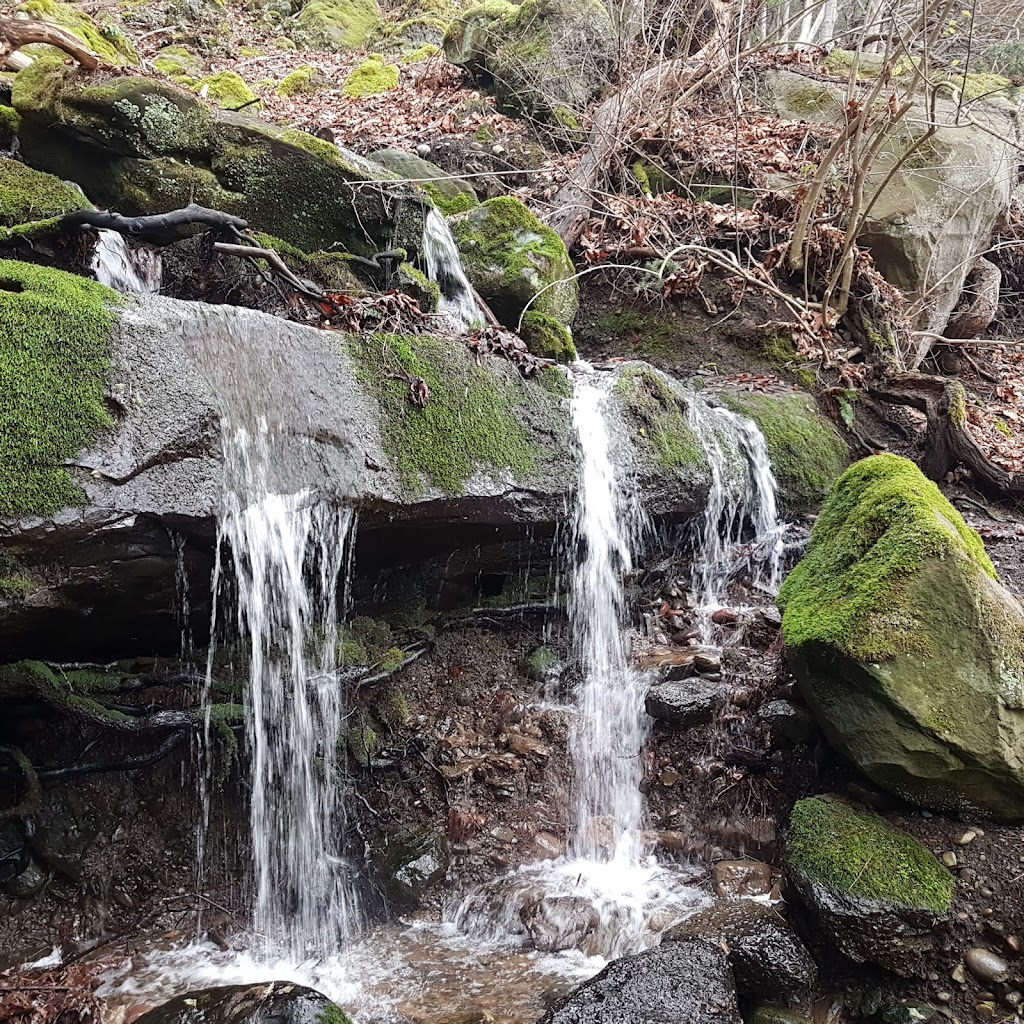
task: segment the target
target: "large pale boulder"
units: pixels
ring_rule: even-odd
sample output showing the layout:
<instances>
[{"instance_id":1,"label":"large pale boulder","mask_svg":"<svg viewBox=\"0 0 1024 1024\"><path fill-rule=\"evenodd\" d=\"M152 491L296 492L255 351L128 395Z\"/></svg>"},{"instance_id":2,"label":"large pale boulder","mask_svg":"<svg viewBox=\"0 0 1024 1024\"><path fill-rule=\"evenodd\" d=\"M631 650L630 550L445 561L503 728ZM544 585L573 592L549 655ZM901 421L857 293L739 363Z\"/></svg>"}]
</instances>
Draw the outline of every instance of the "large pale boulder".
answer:
<instances>
[{"instance_id":1,"label":"large pale boulder","mask_svg":"<svg viewBox=\"0 0 1024 1024\"><path fill-rule=\"evenodd\" d=\"M518 6L502 0L487 0L463 13L452 22L444 38L444 52L448 60L467 69L493 91L502 106L511 112L536 117L575 132L580 127L577 118L607 84L617 55L616 34L606 6L599 0L526 0Z\"/></svg>"},{"instance_id":2,"label":"large pale boulder","mask_svg":"<svg viewBox=\"0 0 1024 1024\"><path fill-rule=\"evenodd\" d=\"M1024 608L999 582L979 536L913 463L890 454L855 463L836 483L817 520L806 557L785 581L779 599L789 660L807 701L831 744L878 785L914 803L954 812L983 812L1004 820L1024 820Z\"/></svg>"},{"instance_id":3,"label":"large pale boulder","mask_svg":"<svg viewBox=\"0 0 1024 1024\"><path fill-rule=\"evenodd\" d=\"M1018 107L1003 90L970 103L970 118L952 90L963 82L954 77L933 106L917 102L883 142L866 181L865 198L872 207L857 239L869 251L883 276L907 294L917 330L942 333L961 295L967 275L977 257L988 249L992 234L1008 210L1016 178L1017 155L1014 144L1020 140ZM845 124L848 82L813 79L788 71L773 71L764 80L777 112L782 118L822 123ZM924 334L913 357L919 362L934 340Z\"/></svg>"}]
</instances>

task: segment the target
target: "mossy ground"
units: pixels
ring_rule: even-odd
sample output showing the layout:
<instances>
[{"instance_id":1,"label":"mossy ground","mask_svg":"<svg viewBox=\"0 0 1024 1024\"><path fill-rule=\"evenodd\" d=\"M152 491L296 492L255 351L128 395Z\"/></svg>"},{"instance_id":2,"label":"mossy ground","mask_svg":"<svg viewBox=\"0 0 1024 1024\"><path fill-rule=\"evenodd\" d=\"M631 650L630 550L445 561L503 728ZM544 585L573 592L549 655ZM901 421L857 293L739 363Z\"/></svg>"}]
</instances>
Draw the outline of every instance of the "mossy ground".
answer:
<instances>
[{"instance_id":1,"label":"mossy ground","mask_svg":"<svg viewBox=\"0 0 1024 1024\"><path fill-rule=\"evenodd\" d=\"M779 596L786 645L794 649L806 644L832 645L857 661L876 662L919 648L921 640L902 606L903 590L928 558L962 557L974 562L981 572L995 578L995 571L981 540L929 479L911 461L889 454L869 457L849 468L833 488L815 524L806 556L785 581Z\"/></svg>"},{"instance_id":2,"label":"mossy ground","mask_svg":"<svg viewBox=\"0 0 1024 1024\"><path fill-rule=\"evenodd\" d=\"M764 434L771 463L788 511L807 512L817 507L850 461L849 449L838 433L817 411L813 399L804 394L790 393L767 394L734 392L721 395L722 402L729 408L753 420Z\"/></svg>"},{"instance_id":3,"label":"mossy ground","mask_svg":"<svg viewBox=\"0 0 1024 1024\"><path fill-rule=\"evenodd\" d=\"M519 475L532 471L539 456L515 410L521 395L487 367L475 365L467 350L451 341L424 336L377 335L350 336L347 348L358 364L360 375L382 404L384 444L399 472L401 484L408 495L417 496L429 485L447 493L459 493L467 479L478 471ZM424 379L432 394L424 409L410 403L410 377Z\"/></svg>"},{"instance_id":4,"label":"mossy ground","mask_svg":"<svg viewBox=\"0 0 1024 1024\"><path fill-rule=\"evenodd\" d=\"M0 260L0 392L4 397L0 407L0 514L46 515L68 505L81 503L84 496L61 465L92 441L111 420L104 403L104 390L108 369L108 344L115 317L110 308L120 300L116 293L98 283L58 271L13 261Z\"/></svg>"},{"instance_id":5,"label":"mossy ground","mask_svg":"<svg viewBox=\"0 0 1024 1024\"><path fill-rule=\"evenodd\" d=\"M834 892L943 913L950 909L954 888L954 878L920 842L891 825L874 813L858 810L835 796L816 796L799 801L793 808L787 853L789 865L802 875Z\"/></svg>"},{"instance_id":6,"label":"mossy ground","mask_svg":"<svg viewBox=\"0 0 1024 1024\"><path fill-rule=\"evenodd\" d=\"M351 98L359 98L386 92L397 87L399 82L399 69L397 65L386 63L380 59L371 57L351 71L342 88L343 94Z\"/></svg>"},{"instance_id":7,"label":"mossy ground","mask_svg":"<svg viewBox=\"0 0 1024 1024\"><path fill-rule=\"evenodd\" d=\"M278 95L286 98L315 93L322 87L322 77L316 68L311 65L304 65L291 72L282 79L276 90Z\"/></svg>"},{"instance_id":8,"label":"mossy ground","mask_svg":"<svg viewBox=\"0 0 1024 1024\"><path fill-rule=\"evenodd\" d=\"M650 445L658 462L667 468L707 466L707 460L698 438L686 419L685 409L665 379L651 368L631 366L623 370L615 390L635 422L637 438Z\"/></svg>"}]
</instances>

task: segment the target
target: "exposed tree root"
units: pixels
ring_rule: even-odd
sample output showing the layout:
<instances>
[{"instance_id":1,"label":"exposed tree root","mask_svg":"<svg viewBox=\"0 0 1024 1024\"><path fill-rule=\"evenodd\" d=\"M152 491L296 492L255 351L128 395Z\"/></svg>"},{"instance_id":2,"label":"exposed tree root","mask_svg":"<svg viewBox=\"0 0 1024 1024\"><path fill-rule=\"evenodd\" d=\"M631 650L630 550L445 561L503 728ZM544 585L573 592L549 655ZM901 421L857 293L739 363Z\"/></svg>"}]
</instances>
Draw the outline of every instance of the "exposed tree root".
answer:
<instances>
[{"instance_id":1,"label":"exposed tree root","mask_svg":"<svg viewBox=\"0 0 1024 1024\"><path fill-rule=\"evenodd\" d=\"M78 210L64 216L61 220L61 228L75 228L84 230L109 229L139 240L161 245L179 241L191 233L190 229L199 226L208 228L225 230L235 234L248 228L248 222L242 218L195 204L190 204L184 208L163 214L133 217L127 217L115 212L100 210Z\"/></svg>"},{"instance_id":2,"label":"exposed tree root","mask_svg":"<svg viewBox=\"0 0 1024 1024\"><path fill-rule=\"evenodd\" d=\"M966 391L959 380L912 372L892 375L869 389L869 394L878 401L911 407L927 415L927 424L921 468L933 480L940 481L952 470L961 466L971 474L972 483L980 492L993 497L1015 497L1024 495L1024 480L1009 473L991 461L972 435L966 412Z\"/></svg>"},{"instance_id":3,"label":"exposed tree root","mask_svg":"<svg viewBox=\"0 0 1024 1024\"><path fill-rule=\"evenodd\" d=\"M11 61L12 53L29 44L42 43L57 47L72 57L85 69L94 70L100 66L101 60L76 37L54 25L41 21L10 17L0 17L0 37L5 45L0 51L0 67ZM24 62L18 60L17 64L24 66Z\"/></svg>"}]
</instances>

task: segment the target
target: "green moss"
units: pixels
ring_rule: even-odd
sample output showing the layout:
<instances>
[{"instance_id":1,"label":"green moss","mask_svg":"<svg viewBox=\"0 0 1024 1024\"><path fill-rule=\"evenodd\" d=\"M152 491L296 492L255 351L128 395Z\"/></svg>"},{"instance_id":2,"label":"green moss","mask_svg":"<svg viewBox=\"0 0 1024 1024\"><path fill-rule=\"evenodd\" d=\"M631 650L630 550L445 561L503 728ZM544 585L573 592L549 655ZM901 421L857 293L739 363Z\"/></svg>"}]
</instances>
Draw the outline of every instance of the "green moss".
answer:
<instances>
[{"instance_id":1,"label":"green moss","mask_svg":"<svg viewBox=\"0 0 1024 1024\"><path fill-rule=\"evenodd\" d=\"M67 505L81 504L85 498L61 464L91 442L111 420L104 403L104 390L108 369L108 340L115 318L109 307L120 301L116 293L98 283L58 271L13 261L0 260L0 396L0 452L0 514L47 515Z\"/></svg>"},{"instance_id":2,"label":"green moss","mask_svg":"<svg viewBox=\"0 0 1024 1024\"><path fill-rule=\"evenodd\" d=\"M531 309L524 315L520 333L531 353L541 358L551 359L564 364L575 362L579 357L570 332L560 321L545 313L537 312Z\"/></svg>"},{"instance_id":3,"label":"green moss","mask_svg":"<svg viewBox=\"0 0 1024 1024\"><path fill-rule=\"evenodd\" d=\"M813 400L809 396L796 393L785 394L730 393L721 395L722 402L729 408L753 420L764 435L772 465L786 509L793 512L805 512L817 507L849 462L849 449L832 425L819 414Z\"/></svg>"},{"instance_id":4,"label":"green moss","mask_svg":"<svg viewBox=\"0 0 1024 1024\"><path fill-rule=\"evenodd\" d=\"M440 286L412 264L402 263L399 268L400 280L399 287L415 297L421 309L425 312L435 312L439 309L441 300Z\"/></svg>"},{"instance_id":5,"label":"green moss","mask_svg":"<svg viewBox=\"0 0 1024 1024\"><path fill-rule=\"evenodd\" d=\"M186 87L192 87L202 74L202 63L188 49L182 46L169 46L160 50L153 60L153 66L160 73L170 78L174 81Z\"/></svg>"},{"instance_id":6,"label":"green moss","mask_svg":"<svg viewBox=\"0 0 1024 1024\"><path fill-rule=\"evenodd\" d=\"M485 367L477 365L462 346L453 346L452 341L422 336L385 335L349 337L348 350L358 363L360 375L382 403L384 446L397 467L404 491L414 497L431 485L447 493L459 493L467 479L479 470L501 473L525 474L534 468L538 454L515 410L522 396ZM424 409L409 402L409 378L423 378L432 394Z\"/></svg>"},{"instance_id":7,"label":"green moss","mask_svg":"<svg viewBox=\"0 0 1024 1024\"><path fill-rule=\"evenodd\" d=\"M84 196L74 187L52 175L37 171L13 159L0 157L0 226L10 227L28 222L52 218L89 206Z\"/></svg>"},{"instance_id":8,"label":"green moss","mask_svg":"<svg viewBox=\"0 0 1024 1024\"><path fill-rule=\"evenodd\" d=\"M36 582L31 573L11 554L0 549L0 598L17 598L26 596L34 587Z\"/></svg>"},{"instance_id":9,"label":"green moss","mask_svg":"<svg viewBox=\"0 0 1024 1024\"><path fill-rule=\"evenodd\" d=\"M707 459L697 436L687 421L685 407L662 376L648 367L628 366L621 374L615 389L635 423L638 435L652 447L658 461L667 468L707 466Z\"/></svg>"},{"instance_id":10,"label":"green moss","mask_svg":"<svg viewBox=\"0 0 1024 1024\"><path fill-rule=\"evenodd\" d=\"M339 659L344 666L379 666L395 648L391 626L385 621L365 616L359 616L345 624L341 631L341 641Z\"/></svg>"},{"instance_id":11,"label":"green moss","mask_svg":"<svg viewBox=\"0 0 1024 1024\"><path fill-rule=\"evenodd\" d=\"M287 98L296 96L313 94L321 89L323 79L318 69L310 65L304 65L291 72L282 79L276 90L278 95Z\"/></svg>"},{"instance_id":12,"label":"green moss","mask_svg":"<svg viewBox=\"0 0 1024 1024\"><path fill-rule=\"evenodd\" d=\"M436 45L432 43L424 43L415 49L403 55L400 59L400 63L405 64L412 64L428 60L440 52L440 48Z\"/></svg>"},{"instance_id":13,"label":"green moss","mask_svg":"<svg viewBox=\"0 0 1024 1024\"><path fill-rule=\"evenodd\" d=\"M622 346L639 354L670 360L678 357L680 346L680 326L668 315L656 311L616 310L602 313L594 322L594 329L600 341L610 342L617 347Z\"/></svg>"},{"instance_id":14,"label":"green moss","mask_svg":"<svg viewBox=\"0 0 1024 1024\"><path fill-rule=\"evenodd\" d=\"M542 646L535 649L527 658L524 665L525 674L533 681L540 682L544 680L548 674L558 663L558 658L549 648Z\"/></svg>"},{"instance_id":15,"label":"green moss","mask_svg":"<svg viewBox=\"0 0 1024 1024\"><path fill-rule=\"evenodd\" d=\"M389 685L382 688L375 698L373 705L373 711L378 720L390 731L394 731L407 725L412 718L407 699L401 689L393 685ZM404 652L399 652L402 656L401 660L404 660Z\"/></svg>"},{"instance_id":16,"label":"green moss","mask_svg":"<svg viewBox=\"0 0 1024 1024\"><path fill-rule=\"evenodd\" d=\"M21 117L13 107L0 104L0 144L5 148L9 148L11 142L18 132L21 125Z\"/></svg>"},{"instance_id":17,"label":"green moss","mask_svg":"<svg viewBox=\"0 0 1024 1024\"><path fill-rule=\"evenodd\" d=\"M827 795L800 800L792 811L788 855L789 865L802 875L834 892L881 901L903 907L923 909L943 913L950 909L954 888L953 877L920 842L891 825L874 813L857 810L838 797Z\"/></svg>"},{"instance_id":18,"label":"green moss","mask_svg":"<svg viewBox=\"0 0 1024 1024\"><path fill-rule=\"evenodd\" d=\"M348 76L342 88L343 94L351 98L359 98L386 92L397 87L399 82L399 69L397 65L385 63L381 59L370 58L352 70Z\"/></svg>"},{"instance_id":19,"label":"green moss","mask_svg":"<svg viewBox=\"0 0 1024 1024\"><path fill-rule=\"evenodd\" d=\"M578 288L574 275L575 271L564 244L556 232L541 223L519 198L502 195L489 200L451 223L452 231L474 285L502 322L514 325L526 303L536 296L530 308L539 313L545 313L566 324L571 323L578 308Z\"/></svg>"},{"instance_id":20,"label":"green moss","mask_svg":"<svg viewBox=\"0 0 1024 1024\"><path fill-rule=\"evenodd\" d=\"M432 201L444 216L451 216L468 211L478 205L479 201L475 195L468 192L459 191L453 194L446 194L441 188L429 181L424 181L419 184L430 196Z\"/></svg>"},{"instance_id":21,"label":"green moss","mask_svg":"<svg viewBox=\"0 0 1024 1024\"><path fill-rule=\"evenodd\" d=\"M834 486L815 524L807 554L786 580L779 595L785 641L792 649L808 644L835 646L857 661L878 662L905 651L922 653L920 632L902 607L903 590L928 559L958 556L973 561L987 576L997 576L979 535L966 526L960 514L911 461L889 454L869 457L849 468Z\"/></svg>"},{"instance_id":22,"label":"green moss","mask_svg":"<svg viewBox=\"0 0 1024 1024\"><path fill-rule=\"evenodd\" d=\"M359 724L349 729L346 734L346 744L349 754L356 763L364 767L368 766L380 744L379 734L365 720Z\"/></svg>"},{"instance_id":23,"label":"green moss","mask_svg":"<svg viewBox=\"0 0 1024 1024\"><path fill-rule=\"evenodd\" d=\"M93 52L107 63L119 65L139 64L139 55L130 40L114 25L102 27L90 16L73 5L55 0L29 0L18 7L17 11L58 26L68 31L82 41Z\"/></svg>"},{"instance_id":24,"label":"green moss","mask_svg":"<svg viewBox=\"0 0 1024 1024\"><path fill-rule=\"evenodd\" d=\"M343 52L358 49L364 45L381 21L380 9L376 0L309 0L298 14L294 33L296 40L307 48Z\"/></svg>"},{"instance_id":25,"label":"green moss","mask_svg":"<svg viewBox=\"0 0 1024 1024\"><path fill-rule=\"evenodd\" d=\"M761 343L762 354L768 359L774 362L785 365L797 358L797 351L792 337L778 334L772 334Z\"/></svg>"},{"instance_id":26,"label":"green moss","mask_svg":"<svg viewBox=\"0 0 1024 1024\"><path fill-rule=\"evenodd\" d=\"M223 71L205 77L196 82L194 88L198 93L217 105L229 109L237 109L257 101L258 97L239 74L233 71Z\"/></svg>"},{"instance_id":27,"label":"green moss","mask_svg":"<svg viewBox=\"0 0 1024 1024\"><path fill-rule=\"evenodd\" d=\"M1013 437L1014 433L1009 424L1003 418L997 418L994 422L995 428L1006 437Z\"/></svg>"},{"instance_id":28,"label":"green moss","mask_svg":"<svg viewBox=\"0 0 1024 1024\"><path fill-rule=\"evenodd\" d=\"M551 394L561 398L571 398L573 393L572 386L566 374L554 366L545 366L538 376L539 382L543 388Z\"/></svg>"},{"instance_id":29,"label":"green moss","mask_svg":"<svg viewBox=\"0 0 1024 1024\"><path fill-rule=\"evenodd\" d=\"M320 1012L316 1024L352 1024L351 1019L335 1003L328 1003Z\"/></svg>"}]
</instances>

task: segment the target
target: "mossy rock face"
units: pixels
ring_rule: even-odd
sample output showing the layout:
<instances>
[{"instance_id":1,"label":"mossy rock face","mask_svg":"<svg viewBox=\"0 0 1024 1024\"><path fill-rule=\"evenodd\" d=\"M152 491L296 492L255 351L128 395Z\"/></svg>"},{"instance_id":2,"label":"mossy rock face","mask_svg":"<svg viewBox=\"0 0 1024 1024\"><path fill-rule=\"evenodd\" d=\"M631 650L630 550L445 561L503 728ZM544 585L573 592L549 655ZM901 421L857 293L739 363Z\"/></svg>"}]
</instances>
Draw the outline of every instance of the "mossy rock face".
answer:
<instances>
[{"instance_id":1,"label":"mossy rock face","mask_svg":"<svg viewBox=\"0 0 1024 1024\"><path fill-rule=\"evenodd\" d=\"M258 97L241 76L232 71L223 71L204 77L195 83L195 89L203 97L223 108L233 110L248 105L254 104Z\"/></svg>"},{"instance_id":2,"label":"mossy rock face","mask_svg":"<svg viewBox=\"0 0 1024 1024\"><path fill-rule=\"evenodd\" d=\"M21 120L20 115L10 106L0 104L0 149L10 150L20 128Z\"/></svg>"},{"instance_id":3,"label":"mossy rock face","mask_svg":"<svg viewBox=\"0 0 1024 1024\"><path fill-rule=\"evenodd\" d=\"M799 800L792 811L786 855L787 874L805 901L829 943L856 962L870 962L901 975L914 975L926 967L938 924L949 916L954 889L953 877L923 844L872 812L857 809L837 796L825 795Z\"/></svg>"},{"instance_id":4,"label":"mossy rock face","mask_svg":"<svg viewBox=\"0 0 1024 1024\"><path fill-rule=\"evenodd\" d=\"M92 281L58 271L14 261L0 260L0 394L5 395L0 411L0 515L48 515L68 505L84 503L84 496L61 465L93 441L99 432L112 423L103 399L108 370L108 345L115 318L110 309L120 300L113 291Z\"/></svg>"},{"instance_id":5,"label":"mossy rock face","mask_svg":"<svg viewBox=\"0 0 1024 1024\"><path fill-rule=\"evenodd\" d=\"M855 463L835 485L816 522L806 556L785 581L779 597L789 661L812 710L830 743L876 784L913 803L956 812L981 811L1004 820L1024 820L1024 609L998 581L980 538L913 463L889 454Z\"/></svg>"},{"instance_id":6,"label":"mossy rock face","mask_svg":"<svg viewBox=\"0 0 1024 1024\"><path fill-rule=\"evenodd\" d=\"M450 175L440 167L416 155L400 150L388 148L371 153L370 158L403 179L426 179L416 182L431 198L435 206L446 216L464 212L478 205L477 194L468 182Z\"/></svg>"},{"instance_id":7,"label":"mossy rock face","mask_svg":"<svg viewBox=\"0 0 1024 1024\"><path fill-rule=\"evenodd\" d=\"M571 334L563 324L548 314L535 312L532 308L524 316L520 334L531 353L542 358L552 359L560 363L568 364L576 361L578 356Z\"/></svg>"},{"instance_id":8,"label":"mossy rock face","mask_svg":"<svg viewBox=\"0 0 1024 1024\"><path fill-rule=\"evenodd\" d=\"M578 128L578 118L605 85L616 60L616 33L602 0L526 0L517 7L498 0L487 0L454 20L444 38L444 51L448 60L469 70L484 86L492 90L503 108L513 113L537 117L561 128Z\"/></svg>"},{"instance_id":9,"label":"mossy rock face","mask_svg":"<svg viewBox=\"0 0 1024 1024\"><path fill-rule=\"evenodd\" d=\"M12 228L18 225L55 218L75 210L87 207L88 203L79 191L55 176L34 170L13 159L0 157L0 227Z\"/></svg>"},{"instance_id":10,"label":"mossy rock face","mask_svg":"<svg viewBox=\"0 0 1024 1024\"><path fill-rule=\"evenodd\" d=\"M178 44L162 48L153 59L153 65L156 70L178 84L186 86L193 86L202 76L203 63L185 47Z\"/></svg>"},{"instance_id":11,"label":"mossy rock face","mask_svg":"<svg viewBox=\"0 0 1024 1024\"><path fill-rule=\"evenodd\" d=\"M381 23L381 11L377 0L308 0L290 26L289 34L299 46L307 49L334 52L346 52L358 49L364 45Z\"/></svg>"},{"instance_id":12,"label":"mossy rock face","mask_svg":"<svg viewBox=\"0 0 1024 1024\"><path fill-rule=\"evenodd\" d=\"M139 63L139 54L130 40L115 22L111 21L101 24L74 5L53 0L28 0L16 7L16 13L23 13L32 18L48 22L62 28L75 36L106 63L118 65L135 65ZM54 48L39 46L40 51L51 53L57 52Z\"/></svg>"},{"instance_id":13,"label":"mossy rock face","mask_svg":"<svg viewBox=\"0 0 1024 1024\"><path fill-rule=\"evenodd\" d=\"M309 253L339 247L362 256L397 246L415 254L422 240L424 204L413 186L390 185L368 190L352 183L394 178L386 169L306 133L267 124L246 115L211 110L201 98L168 82L124 77L87 85L73 66L41 61L17 75L12 100L23 120L21 138L24 156L35 166L78 182L95 204L114 208L129 216L168 212L194 202L246 218L253 225Z\"/></svg>"},{"instance_id":14,"label":"mossy rock face","mask_svg":"<svg viewBox=\"0 0 1024 1024\"><path fill-rule=\"evenodd\" d=\"M580 305L574 267L563 242L554 231L541 224L519 199L507 196L491 199L451 222L451 228L471 282L502 322L514 330L528 302L531 310L549 315L564 325L570 325Z\"/></svg>"},{"instance_id":15,"label":"mossy rock face","mask_svg":"<svg viewBox=\"0 0 1024 1024\"><path fill-rule=\"evenodd\" d=\"M359 98L387 92L398 87L400 75L397 65L386 63L378 57L371 57L352 70L346 79L342 89L343 94L351 98Z\"/></svg>"},{"instance_id":16,"label":"mossy rock face","mask_svg":"<svg viewBox=\"0 0 1024 1024\"><path fill-rule=\"evenodd\" d=\"M753 420L763 433L774 473L779 487L780 503L784 511L791 515L816 510L851 460L849 448L833 426L818 410L813 398L803 393L770 393L730 392L720 396L723 403L730 409Z\"/></svg>"}]
</instances>

